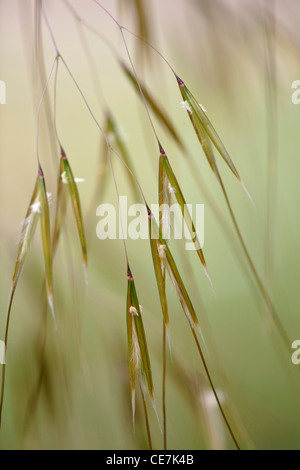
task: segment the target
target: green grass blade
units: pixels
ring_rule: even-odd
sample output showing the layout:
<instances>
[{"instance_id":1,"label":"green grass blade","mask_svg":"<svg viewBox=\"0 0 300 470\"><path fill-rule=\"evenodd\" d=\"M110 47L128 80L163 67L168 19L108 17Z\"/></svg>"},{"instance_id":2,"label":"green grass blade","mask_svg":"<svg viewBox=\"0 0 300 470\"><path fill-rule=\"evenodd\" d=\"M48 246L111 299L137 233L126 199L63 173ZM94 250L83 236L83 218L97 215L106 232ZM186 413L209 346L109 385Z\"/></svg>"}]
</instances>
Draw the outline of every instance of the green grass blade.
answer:
<instances>
[{"instance_id":1,"label":"green grass blade","mask_svg":"<svg viewBox=\"0 0 300 470\"><path fill-rule=\"evenodd\" d=\"M61 157L63 164L65 174L68 184L70 194L75 218L80 242L84 268L86 276L87 270L87 266L88 262L87 255L87 249L85 233L84 225L83 220L80 199L78 189L69 162L63 149L61 149Z\"/></svg>"},{"instance_id":2,"label":"green grass blade","mask_svg":"<svg viewBox=\"0 0 300 470\"><path fill-rule=\"evenodd\" d=\"M128 277L127 298L127 309L126 313L127 331L128 346L129 358L129 370L130 384L131 398L132 410L133 424L135 420L135 388L136 370L137 366L136 361L136 356L134 348L134 319L132 314L130 310L133 302L132 299L130 282L131 280L131 273Z\"/></svg>"},{"instance_id":3,"label":"green grass blade","mask_svg":"<svg viewBox=\"0 0 300 470\"><path fill-rule=\"evenodd\" d=\"M200 121L196 118L194 113L189 112L189 116L193 126L196 134L204 152L209 163L211 167L211 168L218 178L219 173L216 162L213 148L212 143L209 137L205 131L203 126Z\"/></svg>"},{"instance_id":4,"label":"green grass blade","mask_svg":"<svg viewBox=\"0 0 300 470\"><path fill-rule=\"evenodd\" d=\"M7 353L8 337L10 320L13 301L17 286L27 254L28 254L31 243L36 230L37 225L40 215L39 190L39 182L37 177L34 189L26 214L23 224L20 238L12 282L6 316L5 345L5 350ZM3 363L0 408L0 426L1 428L2 414L4 401L5 379L6 365Z\"/></svg>"},{"instance_id":5,"label":"green grass blade","mask_svg":"<svg viewBox=\"0 0 300 470\"><path fill-rule=\"evenodd\" d=\"M63 223L65 218L67 206L67 200L64 186L63 181L64 167L62 159L60 159L60 165L57 185L56 208L55 218L54 223L54 227L52 239L52 246L53 256L55 254L59 239Z\"/></svg>"},{"instance_id":6,"label":"green grass blade","mask_svg":"<svg viewBox=\"0 0 300 470\"><path fill-rule=\"evenodd\" d=\"M199 122L226 163L236 177L241 182L240 176L237 170L230 157L228 152L219 136L203 108L198 103L192 94L188 89L181 79L177 78L177 79L183 99L187 102L189 107L188 112L190 116L193 114Z\"/></svg>"},{"instance_id":7,"label":"green grass blade","mask_svg":"<svg viewBox=\"0 0 300 470\"><path fill-rule=\"evenodd\" d=\"M166 296L165 285L165 278L164 269L165 265L162 259L162 254L159 250L160 245L159 241L155 238L156 234L152 227L152 218L150 212L148 208L149 220L149 230L152 258L156 279L162 310L163 314L164 322L168 332L169 328L169 320L168 305Z\"/></svg>"},{"instance_id":8,"label":"green grass blade","mask_svg":"<svg viewBox=\"0 0 300 470\"><path fill-rule=\"evenodd\" d=\"M169 248L166 242L163 238L160 231L156 221L153 215L148 208L148 217L151 223L151 235L156 238L156 239L159 244L158 248L159 252L159 257L165 259L165 264L171 280L174 286L178 296L180 303L192 329L196 328L199 332L204 342L204 340L197 316L187 291L180 275L177 267L173 257Z\"/></svg>"},{"instance_id":9,"label":"green grass blade","mask_svg":"<svg viewBox=\"0 0 300 470\"><path fill-rule=\"evenodd\" d=\"M170 226L170 222L169 213L167 209L171 206L171 194L169 189L169 185L170 185L166 171L166 166L165 168L164 162L161 157L159 160L159 170L158 185L158 189L159 209L160 207L159 216L159 229L161 234L169 233ZM166 267L163 264L163 274ZM163 153L163 149L161 147L161 153Z\"/></svg>"},{"instance_id":10,"label":"green grass blade","mask_svg":"<svg viewBox=\"0 0 300 470\"><path fill-rule=\"evenodd\" d=\"M132 275L128 275L128 288L130 292L129 297L131 304L129 311L132 316L134 321L133 323L136 334L137 337L140 355L140 363L141 373L143 381L147 384L147 388L150 396L153 401L154 397L154 391L150 361L147 344L145 332L143 324L141 307L138 301L138 299L134 281Z\"/></svg>"},{"instance_id":11,"label":"green grass blade","mask_svg":"<svg viewBox=\"0 0 300 470\"><path fill-rule=\"evenodd\" d=\"M48 200L44 175L41 166L39 165L38 177L39 189L39 194L41 217L41 227L43 250L44 256L45 270L45 274L47 293L47 297L50 308L54 319L55 319L54 305L53 296L53 287L52 264L52 250L50 238L50 220Z\"/></svg>"},{"instance_id":12,"label":"green grass blade","mask_svg":"<svg viewBox=\"0 0 300 470\"><path fill-rule=\"evenodd\" d=\"M161 149L160 158L160 166L163 165L165 172L164 174L161 170L161 174L166 176L160 176L159 178L163 177L169 181L166 183L161 183L160 181L160 186L167 187L167 191L174 195L180 207L182 214L182 216L187 226L192 238L195 248L204 270L206 275L211 283L211 279L207 267L203 251L200 245L196 230L193 222L180 186L172 168L168 159L163 149Z\"/></svg>"}]
</instances>

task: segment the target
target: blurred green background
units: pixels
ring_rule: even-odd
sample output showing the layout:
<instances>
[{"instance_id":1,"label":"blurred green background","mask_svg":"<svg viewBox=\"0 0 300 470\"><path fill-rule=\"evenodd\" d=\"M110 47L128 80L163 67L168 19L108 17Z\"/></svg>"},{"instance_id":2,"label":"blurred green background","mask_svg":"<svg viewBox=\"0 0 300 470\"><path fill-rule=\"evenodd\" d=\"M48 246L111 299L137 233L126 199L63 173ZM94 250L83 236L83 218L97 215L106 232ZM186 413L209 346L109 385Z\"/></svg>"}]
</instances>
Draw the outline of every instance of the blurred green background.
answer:
<instances>
[{"instance_id":1,"label":"blurred green background","mask_svg":"<svg viewBox=\"0 0 300 470\"><path fill-rule=\"evenodd\" d=\"M63 65L59 68L57 103L57 127L75 175L87 181L79 187L89 244L89 286L86 292L75 224L70 210L54 265L55 298L59 332L55 332L50 314L44 315L42 305L43 263L40 230L36 235L19 282L12 313L7 356L7 375L0 449L130 449L147 448L142 406L138 398L135 431L132 425L128 370L126 324L126 264L121 240L99 241L96 236L96 207L102 203L117 203L111 174L102 200L96 201L93 196L99 177L99 161L105 143ZM300 78L299 61L300 43L298 2L202 0L155 0L140 2L132 0L103 0L102 4L123 24L138 34L142 32L138 6L144 7L148 39L164 55L205 109L226 146L253 199L254 207L219 156L220 170L241 229L260 276L266 282L291 342L300 338L299 303L299 129L300 107L292 103L292 82ZM205 256L216 294L214 294L195 255L172 241L173 252L193 302L210 349L208 364L215 384L222 395L225 409L234 409L237 420L230 419L243 448L272 449L300 449L299 404L300 371L283 348L270 327L262 299L255 287L221 192L200 147L186 113L180 108L181 96L171 71L160 57L126 32L125 36L140 78L171 118L189 151L182 152L153 114L153 122L189 204L205 203ZM7 105L0 105L0 276L0 339L4 339L7 305L21 226L36 179L36 111L55 53L43 19L41 37L35 41L39 4L31 0L0 0L0 79L7 83ZM91 30L79 27L63 0L44 1L61 54L67 62L101 125L107 104L124 132L136 175L149 202L157 203L158 149L144 107L106 43ZM172 356L167 359L167 386L168 447L172 449L234 448L213 400L192 337L174 289L167 284L171 323ZM153 372L158 414L162 422L161 401L162 371L162 318L148 241L127 241L128 253L141 304ZM55 196L59 158L53 130L53 79L49 87L50 109L44 103L41 115L40 154L48 189ZM71 2L78 15L110 42L127 64L128 60L118 27L91 1L75 0ZM115 158L114 167L120 191L135 202L122 165ZM154 448L162 448L162 433L149 403L149 414ZM196 173L188 163L193 160Z\"/></svg>"}]
</instances>

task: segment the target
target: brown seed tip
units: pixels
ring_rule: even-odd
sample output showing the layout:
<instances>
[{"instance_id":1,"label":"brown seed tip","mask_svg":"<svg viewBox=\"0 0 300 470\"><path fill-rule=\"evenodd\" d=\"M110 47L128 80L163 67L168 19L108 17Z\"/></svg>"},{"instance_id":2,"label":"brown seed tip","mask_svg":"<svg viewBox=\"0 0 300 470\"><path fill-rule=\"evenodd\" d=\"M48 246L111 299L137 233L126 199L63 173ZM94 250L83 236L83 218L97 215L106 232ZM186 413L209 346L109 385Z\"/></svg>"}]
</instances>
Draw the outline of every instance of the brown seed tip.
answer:
<instances>
[{"instance_id":1,"label":"brown seed tip","mask_svg":"<svg viewBox=\"0 0 300 470\"><path fill-rule=\"evenodd\" d=\"M61 156L62 159L66 160L67 156L66 158L66 154L62 146L60 146Z\"/></svg>"},{"instance_id":2,"label":"brown seed tip","mask_svg":"<svg viewBox=\"0 0 300 470\"><path fill-rule=\"evenodd\" d=\"M127 280L130 281L128 280L133 280L133 278L130 267L129 266L128 264L127 269Z\"/></svg>"},{"instance_id":3,"label":"brown seed tip","mask_svg":"<svg viewBox=\"0 0 300 470\"><path fill-rule=\"evenodd\" d=\"M38 163L38 176L40 179L44 179L44 176L40 163Z\"/></svg>"},{"instance_id":4,"label":"brown seed tip","mask_svg":"<svg viewBox=\"0 0 300 470\"><path fill-rule=\"evenodd\" d=\"M159 146L160 154L160 156L166 156L166 154L160 142L158 142Z\"/></svg>"},{"instance_id":5,"label":"brown seed tip","mask_svg":"<svg viewBox=\"0 0 300 470\"><path fill-rule=\"evenodd\" d=\"M184 87L185 85L183 81L176 75L176 77L178 84L180 87Z\"/></svg>"},{"instance_id":6,"label":"brown seed tip","mask_svg":"<svg viewBox=\"0 0 300 470\"><path fill-rule=\"evenodd\" d=\"M149 205L146 205L148 217L148 219L151 219L153 216L151 211L149 207L147 206Z\"/></svg>"}]
</instances>

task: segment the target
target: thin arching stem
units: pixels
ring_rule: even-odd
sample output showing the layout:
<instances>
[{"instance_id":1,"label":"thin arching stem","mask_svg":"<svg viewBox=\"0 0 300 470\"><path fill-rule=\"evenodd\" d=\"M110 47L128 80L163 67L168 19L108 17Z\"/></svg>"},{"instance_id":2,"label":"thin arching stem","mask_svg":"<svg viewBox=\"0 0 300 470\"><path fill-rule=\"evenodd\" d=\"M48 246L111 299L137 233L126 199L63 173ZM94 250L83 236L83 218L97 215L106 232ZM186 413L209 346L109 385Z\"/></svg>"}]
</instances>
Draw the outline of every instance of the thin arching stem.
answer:
<instances>
[{"instance_id":1,"label":"thin arching stem","mask_svg":"<svg viewBox=\"0 0 300 470\"><path fill-rule=\"evenodd\" d=\"M147 102L142 89L133 61L124 35L123 29L126 30L112 15L105 7L98 2L98 0L93 0L114 22L118 27L120 31L126 52L136 80L145 108L148 118L154 134L159 145L160 145L160 141L151 116Z\"/></svg>"},{"instance_id":2,"label":"thin arching stem","mask_svg":"<svg viewBox=\"0 0 300 470\"><path fill-rule=\"evenodd\" d=\"M58 58L57 65L56 70L55 70L54 89L53 105L54 127L55 134L60 147L62 147L58 132L57 125L57 90L58 78L59 64L59 60Z\"/></svg>"},{"instance_id":3,"label":"thin arching stem","mask_svg":"<svg viewBox=\"0 0 300 470\"><path fill-rule=\"evenodd\" d=\"M157 48L156 48L150 43L126 27L122 26L122 29L127 32L131 35L135 37L137 39L141 41L150 48L157 54L160 56L160 57L170 69L175 76L176 77L177 75L174 69L169 62Z\"/></svg>"},{"instance_id":4,"label":"thin arching stem","mask_svg":"<svg viewBox=\"0 0 300 470\"><path fill-rule=\"evenodd\" d=\"M71 78L79 92L89 112L95 123L105 139L108 150L109 156L110 165L112 173L115 188L117 196L120 216L120 221L122 234L122 238L125 254L127 266L128 264L128 253L126 244L123 224L120 203L120 197L117 183L115 175L113 168L111 157L111 153L113 149L110 144L107 136L103 129L96 118L92 110L85 97L85 96L77 82L74 76L62 56L60 56L61 59Z\"/></svg>"},{"instance_id":5,"label":"thin arching stem","mask_svg":"<svg viewBox=\"0 0 300 470\"><path fill-rule=\"evenodd\" d=\"M54 46L57 53L56 58L52 66L50 77L54 69L55 61L60 59L66 69L83 100L86 107L87 107L88 111L104 138L108 149L110 165L112 173L117 196L120 215L120 219L122 235L122 238L127 265L129 264L128 255L123 226L121 210L120 205L120 199L119 192L112 164L111 157L112 148L110 144L107 136L102 127L98 121L87 100L82 90L69 67L67 63L59 51L53 32L46 13L43 8L42 12ZM50 79L49 78L47 82L47 86ZM48 88L46 86L45 90Z\"/></svg>"},{"instance_id":6,"label":"thin arching stem","mask_svg":"<svg viewBox=\"0 0 300 470\"><path fill-rule=\"evenodd\" d=\"M43 3L43 0L42 2L42 6L41 6L44 19L48 29L50 35L54 46L56 50L57 54L59 54L59 50L57 45L53 31L51 27L46 13L45 10Z\"/></svg>"},{"instance_id":7,"label":"thin arching stem","mask_svg":"<svg viewBox=\"0 0 300 470\"><path fill-rule=\"evenodd\" d=\"M10 320L11 310L15 292L15 287L14 285L11 291L9 301L7 319L6 324L5 341L4 339L5 349L5 354L7 354L8 336ZM4 399L5 383L6 364L4 363L2 366L2 382L1 389L0 410L0 428L1 430L2 420L2 415Z\"/></svg>"},{"instance_id":8,"label":"thin arching stem","mask_svg":"<svg viewBox=\"0 0 300 470\"><path fill-rule=\"evenodd\" d=\"M112 148L111 150L117 157L121 162L130 174L135 182L139 190L144 202L146 206L148 206L144 193L138 180L133 172L126 163L120 155L116 150Z\"/></svg>"},{"instance_id":9,"label":"thin arching stem","mask_svg":"<svg viewBox=\"0 0 300 470\"><path fill-rule=\"evenodd\" d=\"M37 117L37 134L36 141L37 153L37 157L38 163L40 163L39 152L39 141L40 121L40 117L41 107L44 100L45 95L47 91L49 84L51 78L56 64L57 63L59 58L59 54L56 54L55 58L52 64L51 70L49 75L44 89L42 95L41 99L38 106Z\"/></svg>"},{"instance_id":10,"label":"thin arching stem","mask_svg":"<svg viewBox=\"0 0 300 470\"><path fill-rule=\"evenodd\" d=\"M236 446L237 450L241 450L239 444L231 427L230 423L229 423L224 411L216 390L214 385L205 359L195 331L192 328L192 331L197 347L199 353L202 360L203 366L204 368L213 393L222 416L228 430Z\"/></svg>"},{"instance_id":11,"label":"thin arching stem","mask_svg":"<svg viewBox=\"0 0 300 470\"><path fill-rule=\"evenodd\" d=\"M238 237L249 265L254 278L261 294L276 326L283 342L285 345L288 351L290 351L290 341L284 328L281 322L278 314L273 302L260 277L257 271L249 252L241 232L236 218L229 199L227 192L222 180L219 176L219 180L224 197L231 217Z\"/></svg>"},{"instance_id":12,"label":"thin arching stem","mask_svg":"<svg viewBox=\"0 0 300 470\"><path fill-rule=\"evenodd\" d=\"M163 322L163 365L162 382L163 380L162 387L162 401L163 423L163 434L164 446L164 450L167 450L167 424L166 403L166 335L166 325L164 321Z\"/></svg>"}]
</instances>

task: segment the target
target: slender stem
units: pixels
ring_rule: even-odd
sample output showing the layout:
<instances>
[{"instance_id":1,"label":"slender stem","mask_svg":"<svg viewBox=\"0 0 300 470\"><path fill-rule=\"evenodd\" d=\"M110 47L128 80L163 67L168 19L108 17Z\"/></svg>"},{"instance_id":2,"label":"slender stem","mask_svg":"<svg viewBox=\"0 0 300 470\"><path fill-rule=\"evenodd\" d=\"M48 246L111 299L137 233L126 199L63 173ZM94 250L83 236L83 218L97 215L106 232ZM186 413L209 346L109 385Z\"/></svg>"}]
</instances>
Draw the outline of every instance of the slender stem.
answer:
<instances>
[{"instance_id":1,"label":"slender stem","mask_svg":"<svg viewBox=\"0 0 300 470\"><path fill-rule=\"evenodd\" d=\"M65 4L73 16L74 16L75 20L102 40L111 51L115 57L119 59L119 54L117 50L109 40L104 36L96 29L81 17L79 16L75 10L72 5L69 4L68 0L63 0Z\"/></svg>"},{"instance_id":2,"label":"slender stem","mask_svg":"<svg viewBox=\"0 0 300 470\"><path fill-rule=\"evenodd\" d=\"M105 7L96 0L93 0L94 2L95 3L108 15L117 26L121 29L122 27L121 25L113 16Z\"/></svg>"},{"instance_id":3,"label":"slender stem","mask_svg":"<svg viewBox=\"0 0 300 470\"><path fill-rule=\"evenodd\" d=\"M148 206L144 193L139 182L133 172L122 158L118 152L114 149L112 148L111 150L118 158L127 170L131 175L135 182L138 188L146 206Z\"/></svg>"},{"instance_id":4,"label":"slender stem","mask_svg":"<svg viewBox=\"0 0 300 470\"><path fill-rule=\"evenodd\" d=\"M290 341L281 322L273 302L268 293L256 269L248 250L241 232L235 216L224 185L220 175L218 177L226 203L232 219L236 232L249 265L258 287L263 298L272 316L272 318L279 332L282 339L289 351L290 351Z\"/></svg>"},{"instance_id":5,"label":"slender stem","mask_svg":"<svg viewBox=\"0 0 300 470\"><path fill-rule=\"evenodd\" d=\"M138 39L143 42L152 49L161 57L171 70L174 74L176 76L175 70L173 68L167 60L155 47L145 40L143 39L139 36L120 24L106 8L97 0L91 0L93 1L111 18L121 31L122 32L122 30L126 31ZM125 40L123 35L122 33L123 38L126 48L127 49L126 41ZM131 63L131 58L130 61Z\"/></svg>"},{"instance_id":6,"label":"slender stem","mask_svg":"<svg viewBox=\"0 0 300 470\"><path fill-rule=\"evenodd\" d=\"M150 43L138 35L127 28L123 26L122 25L122 29L130 34L136 38L141 41L149 47L160 56L160 57L166 64L168 66L175 76L176 77L177 75L174 69L169 62L157 48L156 48Z\"/></svg>"},{"instance_id":7,"label":"slender stem","mask_svg":"<svg viewBox=\"0 0 300 470\"><path fill-rule=\"evenodd\" d=\"M153 122L151 117L147 102L143 92L142 87L140 82L134 65L129 50L122 28L120 31L129 60L140 92L145 108L148 118L154 134L159 145L160 145L160 141Z\"/></svg>"},{"instance_id":8,"label":"slender stem","mask_svg":"<svg viewBox=\"0 0 300 470\"><path fill-rule=\"evenodd\" d=\"M127 265L128 266L129 265L129 261L126 243L125 240L125 236L123 222L121 210L120 201L120 197L117 183L112 163L111 154L112 149L110 147L109 150L109 160L113 178L114 183L118 201L119 213L120 223L122 235L122 239L124 247L125 254Z\"/></svg>"},{"instance_id":9,"label":"slender stem","mask_svg":"<svg viewBox=\"0 0 300 470\"><path fill-rule=\"evenodd\" d=\"M13 286L12 286L9 300L7 318L6 323L5 342L4 340L5 348L5 355L7 354L8 338L9 328L11 313L12 305L16 288L15 282ZM4 399L5 383L6 364L3 364L2 371L2 383L1 390L0 411L0 427L1 429L2 419L2 415Z\"/></svg>"},{"instance_id":10,"label":"slender stem","mask_svg":"<svg viewBox=\"0 0 300 470\"><path fill-rule=\"evenodd\" d=\"M49 83L53 73L55 65L57 62L59 58L59 54L56 54L55 58L52 64L50 73L47 79L47 81L44 89L38 106L37 117L37 134L36 141L37 153L37 157L38 163L40 162L39 155L39 141L40 121L40 113L42 104L49 85Z\"/></svg>"},{"instance_id":11,"label":"slender stem","mask_svg":"<svg viewBox=\"0 0 300 470\"><path fill-rule=\"evenodd\" d=\"M109 159L115 187L117 195L120 217L122 237L127 265L128 265L128 256L123 227L122 217L121 210L119 202L120 202L119 192L111 160L111 154L112 148L110 144L107 136L103 129L96 118L85 96L78 83L65 60L62 56L58 51L57 44L55 40L54 35L47 17L45 10L43 8L43 15L51 37L54 46L57 52L57 55L55 61L59 59L61 60L75 85L83 100L91 116L104 138L105 139L109 154ZM51 77L54 67L55 63L54 61L51 72ZM57 130L56 131L56 135L58 135Z\"/></svg>"},{"instance_id":12,"label":"slender stem","mask_svg":"<svg viewBox=\"0 0 300 470\"><path fill-rule=\"evenodd\" d=\"M241 450L237 440L229 422L226 416L213 383L209 370L207 365L200 345L196 334L193 328L191 328L197 347L199 353L209 382L217 403L223 419L230 434L237 448L237 450Z\"/></svg>"},{"instance_id":13,"label":"slender stem","mask_svg":"<svg viewBox=\"0 0 300 470\"><path fill-rule=\"evenodd\" d=\"M57 140L60 146L61 147L62 147L58 132L57 127L57 89L58 77L59 63L59 59L58 59L55 73L54 86L54 91L53 104L54 102L53 109L53 113L54 129Z\"/></svg>"},{"instance_id":14,"label":"slender stem","mask_svg":"<svg viewBox=\"0 0 300 470\"><path fill-rule=\"evenodd\" d=\"M44 87L47 78L46 71L44 50L42 38L42 7L41 9L42 0L35 0L34 27L34 55L33 59L34 69L36 72L38 78L33 85L34 91L39 94L38 98L39 100L41 92L40 90L40 86ZM45 118L48 132L52 158L55 165L56 165L57 148L56 149L55 141L52 137L52 122L51 118L52 114L51 108L50 97L46 94L44 98ZM25 43L27 43L27 34L25 37ZM28 5L25 5L25 8L28 9Z\"/></svg>"},{"instance_id":15,"label":"slender stem","mask_svg":"<svg viewBox=\"0 0 300 470\"><path fill-rule=\"evenodd\" d=\"M166 405L166 327L164 319L163 322L163 374L162 395L162 400L163 422L163 432L164 446L164 450L167 450L167 426Z\"/></svg>"},{"instance_id":16,"label":"slender stem","mask_svg":"<svg viewBox=\"0 0 300 470\"><path fill-rule=\"evenodd\" d=\"M71 78L79 92L92 118L102 134L105 139L109 154L109 159L115 187L117 195L120 217L122 235L122 239L124 247L125 255L127 263L128 265L128 257L127 248L125 240L125 235L124 235L122 218L120 204L120 198L117 184L112 164L111 157L111 153L113 149L110 144L107 136L96 118L81 89L79 85L67 64L63 57L60 54L60 58L68 72Z\"/></svg>"},{"instance_id":17,"label":"slender stem","mask_svg":"<svg viewBox=\"0 0 300 470\"><path fill-rule=\"evenodd\" d=\"M150 113L139 79L128 47L123 31L123 29L126 30L111 14L105 7L98 2L98 0L92 0L113 20L120 30L120 31L125 48L128 58L134 74L140 93L143 101L148 118L154 134L159 145L160 145L160 141L157 133L152 119Z\"/></svg>"},{"instance_id":18,"label":"slender stem","mask_svg":"<svg viewBox=\"0 0 300 470\"><path fill-rule=\"evenodd\" d=\"M95 115L92 110L86 99L84 94L74 76L66 62L62 56L60 54L60 58L75 85L83 100L92 118L105 139L107 146L110 150L111 147L108 138L103 129L96 118Z\"/></svg>"},{"instance_id":19,"label":"slender stem","mask_svg":"<svg viewBox=\"0 0 300 470\"><path fill-rule=\"evenodd\" d=\"M59 52L58 48L54 35L53 31L51 27L44 7L43 2L42 3L42 7L41 5L43 16L45 21L51 37L53 43L57 53L59 56Z\"/></svg>"}]
</instances>

